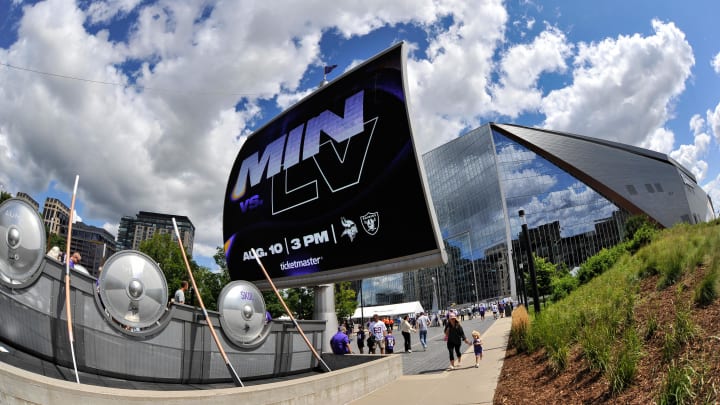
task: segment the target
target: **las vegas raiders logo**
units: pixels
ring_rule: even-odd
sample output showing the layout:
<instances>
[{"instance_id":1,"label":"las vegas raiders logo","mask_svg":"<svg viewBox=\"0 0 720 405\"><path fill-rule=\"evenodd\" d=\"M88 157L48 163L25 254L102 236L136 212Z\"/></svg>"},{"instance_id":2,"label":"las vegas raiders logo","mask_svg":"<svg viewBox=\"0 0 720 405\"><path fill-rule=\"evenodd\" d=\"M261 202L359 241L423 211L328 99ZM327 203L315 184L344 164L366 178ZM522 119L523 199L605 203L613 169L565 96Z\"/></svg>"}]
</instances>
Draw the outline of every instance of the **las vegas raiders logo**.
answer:
<instances>
[{"instance_id":1,"label":"las vegas raiders logo","mask_svg":"<svg viewBox=\"0 0 720 405\"><path fill-rule=\"evenodd\" d=\"M378 231L380 223L379 222L379 212L369 212L361 217L361 223L364 230L370 235L375 235Z\"/></svg>"}]
</instances>

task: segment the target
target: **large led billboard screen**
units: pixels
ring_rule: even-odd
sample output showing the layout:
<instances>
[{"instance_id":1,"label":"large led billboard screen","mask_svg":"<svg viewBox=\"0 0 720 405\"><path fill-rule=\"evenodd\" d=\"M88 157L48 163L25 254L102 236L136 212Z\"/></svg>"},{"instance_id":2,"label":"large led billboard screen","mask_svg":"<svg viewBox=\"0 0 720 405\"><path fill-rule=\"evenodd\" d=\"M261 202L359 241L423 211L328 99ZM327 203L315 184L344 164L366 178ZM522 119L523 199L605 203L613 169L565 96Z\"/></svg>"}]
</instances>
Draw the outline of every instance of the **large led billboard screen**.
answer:
<instances>
[{"instance_id":1,"label":"large led billboard screen","mask_svg":"<svg viewBox=\"0 0 720 405\"><path fill-rule=\"evenodd\" d=\"M266 287L265 278L252 253L254 247L277 287L304 286L363 278L441 264L445 260L437 224L417 152L413 141L406 102L403 44L398 44L316 91L249 136L241 148L231 171L225 197L223 220L226 256L231 278L256 282L261 288Z\"/></svg>"}]
</instances>

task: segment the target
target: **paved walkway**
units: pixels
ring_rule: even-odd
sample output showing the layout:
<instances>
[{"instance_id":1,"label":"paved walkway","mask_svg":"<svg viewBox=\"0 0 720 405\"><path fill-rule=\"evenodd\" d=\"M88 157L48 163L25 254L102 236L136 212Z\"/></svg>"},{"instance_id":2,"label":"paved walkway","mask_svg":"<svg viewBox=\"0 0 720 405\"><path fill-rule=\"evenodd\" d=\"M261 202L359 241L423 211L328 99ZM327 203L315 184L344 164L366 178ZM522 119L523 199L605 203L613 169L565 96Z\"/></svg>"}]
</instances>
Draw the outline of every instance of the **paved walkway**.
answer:
<instances>
[{"instance_id":1,"label":"paved walkway","mask_svg":"<svg viewBox=\"0 0 720 405\"><path fill-rule=\"evenodd\" d=\"M402 353L394 354L403 356L403 366L404 376L367 395L350 402L350 404L382 403L380 402L415 404L491 404L505 355L511 323L510 317L493 320L491 316L482 321L478 318L461 322L468 338L473 329L481 332L483 341L484 355L479 368L474 368L474 356L472 347L463 344L466 349L460 369L446 371L449 364L448 354L441 327L430 328L428 335L428 351L423 351L416 334L412 334L412 345L413 353ZM403 348L402 334L398 333L398 347Z\"/></svg>"}]
</instances>

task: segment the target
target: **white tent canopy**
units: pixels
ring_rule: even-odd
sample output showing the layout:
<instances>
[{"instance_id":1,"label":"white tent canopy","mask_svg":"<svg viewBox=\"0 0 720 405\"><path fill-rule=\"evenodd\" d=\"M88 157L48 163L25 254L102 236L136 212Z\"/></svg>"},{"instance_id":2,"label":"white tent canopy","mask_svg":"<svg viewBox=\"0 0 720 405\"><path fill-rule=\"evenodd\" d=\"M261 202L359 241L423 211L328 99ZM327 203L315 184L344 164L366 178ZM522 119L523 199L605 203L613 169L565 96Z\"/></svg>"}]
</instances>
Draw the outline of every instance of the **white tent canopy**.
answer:
<instances>
[{"instance_id":1,"label":"white tent canopy","mask_svg":"<svg viewBox=\"0 0 720 405\"><path fill-rule=\"evenodd\" d=\"M360 308L359 306L355 311L352 317L353 319L357 319L361 318L361 313L365 318L369 318L376 314L382 317L386 316L405 315L410 315L425 312L419 301L410 302L378 306Z\"/></svg>"}]
</instances>

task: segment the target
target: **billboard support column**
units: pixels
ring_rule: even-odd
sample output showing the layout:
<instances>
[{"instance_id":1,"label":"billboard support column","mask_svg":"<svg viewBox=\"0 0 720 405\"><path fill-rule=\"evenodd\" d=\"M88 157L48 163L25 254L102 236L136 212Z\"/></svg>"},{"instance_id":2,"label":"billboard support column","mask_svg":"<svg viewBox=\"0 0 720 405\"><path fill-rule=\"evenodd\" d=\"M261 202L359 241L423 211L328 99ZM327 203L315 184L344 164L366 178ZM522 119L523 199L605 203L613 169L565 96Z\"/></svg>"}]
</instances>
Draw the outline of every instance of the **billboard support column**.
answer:
<instances>
[{"instance_id":1,"label":"billboard support column","mask_svg":"<svg viewBox=\"0 0 720 405\"><path fill-rule=\"evenodd\" d=\"M330 338L338 331L338 324L337 315L335 309L334 288L335 284L323 284L315 287L315 296L313 319L325 321L325 332L322 341L322 346L323 352L333 353L330 344ZM348 337L352 331L348 331Z\"/></svg>"},{"instance_id":2,"label":"billboard support column","mask_svg":"<svg viewBox=\"0 0 720 405\"><path fill-rule=\"evenodd\" d=\"M433 313L438 313L439 307L438 301L437 286L437 281L435 277L433 277L435 276L431 277L433 286L432 308Z\"/></svg>"},{"instance_id":3,"label":"billboard support column","mask_svg":"<svg viewBox=\"0 0 720 405\"><path fill-rule=\"evenodd\" d=\"M360 286L359 290L360 294L361 316L361 318L360 327L363 328L365 324L364 317L364 301L362 283L363 285L363 280L360 280Z\"/></svg>"}]
</instances>

